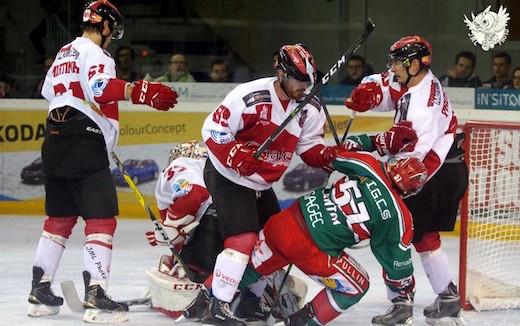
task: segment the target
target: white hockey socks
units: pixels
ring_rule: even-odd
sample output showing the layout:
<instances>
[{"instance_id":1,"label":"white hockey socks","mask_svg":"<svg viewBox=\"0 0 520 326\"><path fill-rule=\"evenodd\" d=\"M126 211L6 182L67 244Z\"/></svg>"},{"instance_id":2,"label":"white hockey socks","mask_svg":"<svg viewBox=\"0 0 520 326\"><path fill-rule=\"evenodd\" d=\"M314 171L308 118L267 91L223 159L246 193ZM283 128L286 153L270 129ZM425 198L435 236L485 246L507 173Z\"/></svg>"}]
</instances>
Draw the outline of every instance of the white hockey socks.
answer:
<instances>
[{"instance_id":1,"label":"white hockey socks","mask_svg":"<svg viewBox=\"0 0 520 326\"><path fill-rule=\"evenodd\" d=\"M83 254L85 270L89 272L91 276L91 280L89 285L98 284L106 291L107 284L109 276L110 267L112 256L112 241L113 237L111 235L100 233L95 233L87 235L83 250Z\"/></svg>"},{"instance_id":2,"label":"white hockey socks","mask_svg":"<svg viewBox=\"0 0 520 326\"><path fill-rule=\"evenodd\" d=\"M450 264L447 256L444 251L440 248L433 251L428 251L419 253L423 267L429 280L433 290L437 294L438 294L445 290L448 286L453 280L453 276L451 272Z\"/></svg>"},{"instance_id":3,"label":"white hockey socks","mask_svg":"<svg viewBox=\"0 0 520 326\"><path fill-rule=\"evenodd\" d=\"M214 270L212 284L212 294L218 299L230 303L234 296L240 282L249 260L249 256L233 249L225 248L217 257Z\"/></svg>"},{"instance_id":4,"label":"white hockey socks","mask_svg":"<svg viewBox=\"0 0 520 326\"><path fill-rule=\"evenodd\" d=\"M64 250L65 249L65 245L68 239L64 237L58 235L52 234L46 231L43 231L39 240L38 246L36 252L34 266L41 267L45 271L41 281L52 281L56 272Z\"/></svg>"}]
</instances>

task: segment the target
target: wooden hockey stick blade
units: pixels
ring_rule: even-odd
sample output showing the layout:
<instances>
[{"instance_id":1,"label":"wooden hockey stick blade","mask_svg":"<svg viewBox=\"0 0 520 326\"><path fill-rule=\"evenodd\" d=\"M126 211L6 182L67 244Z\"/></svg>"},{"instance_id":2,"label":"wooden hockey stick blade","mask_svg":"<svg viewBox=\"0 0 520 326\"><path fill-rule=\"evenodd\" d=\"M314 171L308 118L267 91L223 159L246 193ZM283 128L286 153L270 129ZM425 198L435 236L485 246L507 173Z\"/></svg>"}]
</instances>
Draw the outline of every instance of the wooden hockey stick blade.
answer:
<instances>
[{"instance_id":1,"label":"wooden hockey stick blade","mask_svg":"<svg viewBox=\"0 0 520 326\"><path fill-rule=\"evenodd\" d=\"M84 312L83 303L80 299L76 289L73 281L71 280L66 280L68 281L64 281L60 284L65 301L70 310L77 313L82 313Z\"/></svg>"}]
</instances>

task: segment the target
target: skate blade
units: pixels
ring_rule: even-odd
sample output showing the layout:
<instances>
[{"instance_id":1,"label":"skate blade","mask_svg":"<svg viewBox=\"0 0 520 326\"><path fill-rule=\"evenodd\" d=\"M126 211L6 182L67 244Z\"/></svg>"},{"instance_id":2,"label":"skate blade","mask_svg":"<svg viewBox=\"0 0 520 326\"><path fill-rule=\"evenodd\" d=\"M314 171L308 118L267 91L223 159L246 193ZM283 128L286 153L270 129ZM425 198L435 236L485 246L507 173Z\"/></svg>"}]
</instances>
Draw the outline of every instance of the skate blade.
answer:
<instances>
[{"instance_id":1,"label":"skate blade","mask_svg":"<svg viewBox=\"0 0 520 326\"><path fill-rule=\"evenodd\" d=\"M405 320L406 321L400 323L392 324L394 326L412 326L413 324L413 317L409 317L409 318ZM388 324L383 324L375 322L372 322L372 325L377 325L381 326L390 325Z\"/></svg>"},{"instance_id":2,"label":"skate blade","mask_svg":"<svg viewBox=\"0 0 520 326\"><path fill-rule=\"evenodd\" d=\"M124 322L129 320L128 312L124 311L114 311L110 312L105 310L95 309L86 309L83 318L84 321L88 323L111 323Z\"/></svg>"},{"instance_id":3,"label":"skate blade","mask_svg":"<svg viewBox=\"0 0 520 326\"><path fill-rule=\"evenodd\" d=\"M426 317L425 318L426 322L428 325L437 326L465 326L467 325L465 321L461 316L457 317L445 317L438 319L434 319Z\"/></svg>"},{"instance_id":4,"label":"skate blade","mask_svg":"<svg viewBox=\"0 0 520 326\"><path fill-rule=\"evenodd\" d=\"M27 315L31 317L36 317L49 316L58 314L60 309L59 306L49 306L41 304L30 304L29 309Z\"/></svg>"}]
</instances>

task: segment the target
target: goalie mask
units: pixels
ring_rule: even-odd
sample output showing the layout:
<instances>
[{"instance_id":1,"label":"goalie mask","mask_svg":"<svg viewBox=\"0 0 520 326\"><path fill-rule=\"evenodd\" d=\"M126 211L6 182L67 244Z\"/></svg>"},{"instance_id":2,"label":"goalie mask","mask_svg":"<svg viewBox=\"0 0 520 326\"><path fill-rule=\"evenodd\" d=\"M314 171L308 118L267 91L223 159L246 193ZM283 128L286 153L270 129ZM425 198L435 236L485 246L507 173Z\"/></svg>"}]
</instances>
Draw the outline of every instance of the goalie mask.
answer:
<instances>
[{"instance_id":1,"label":"goalie mask","mask_svg":"<svg viewBox=\"0 0 520 326\"><path fill-rule=\"evenodd\" d=\"M195 159L199 159L207 157L207 149L203 146L199 145L198 141L192 141L188 142L182 143L176 145L170 150L169 157L169 164L174 160L180 157L183 157Z\"/></svg>"},{"instance_id":2,"label":"goalie mask","mask_svg":"<svg viewBox=\"0 0 520 326\"><path fill-rule=\"evenodd\" d=\"M396 188L400 191L403 196L409 196L419 192L427 180L427 170L423 163L417 158L412 157L393 162L386 163L387 172Z\"/></svg>"}]
</instances>

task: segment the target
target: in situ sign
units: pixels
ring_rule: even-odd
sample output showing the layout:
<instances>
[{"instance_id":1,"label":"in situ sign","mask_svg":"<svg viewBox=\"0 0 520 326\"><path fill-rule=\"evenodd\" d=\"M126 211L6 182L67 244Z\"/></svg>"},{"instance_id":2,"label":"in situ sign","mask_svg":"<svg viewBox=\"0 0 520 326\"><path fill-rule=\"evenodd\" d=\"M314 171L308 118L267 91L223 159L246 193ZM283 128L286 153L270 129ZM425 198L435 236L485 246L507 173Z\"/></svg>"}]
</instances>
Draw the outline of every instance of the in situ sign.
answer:
<instances>
[{"instance_id":1,"label":"in situ sign","mask_svg":"<svg viewBox=\"0 0 520 326\"><path fill-rule=\"evenodd\" d=\"M520 90L514 89L501 89L481 88L477 88L475 94L475 99L476 109L483 109L506 110L520 110Z\"/></svg>"}]
</instances>

